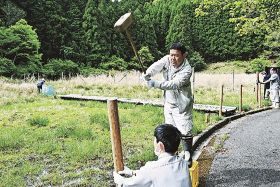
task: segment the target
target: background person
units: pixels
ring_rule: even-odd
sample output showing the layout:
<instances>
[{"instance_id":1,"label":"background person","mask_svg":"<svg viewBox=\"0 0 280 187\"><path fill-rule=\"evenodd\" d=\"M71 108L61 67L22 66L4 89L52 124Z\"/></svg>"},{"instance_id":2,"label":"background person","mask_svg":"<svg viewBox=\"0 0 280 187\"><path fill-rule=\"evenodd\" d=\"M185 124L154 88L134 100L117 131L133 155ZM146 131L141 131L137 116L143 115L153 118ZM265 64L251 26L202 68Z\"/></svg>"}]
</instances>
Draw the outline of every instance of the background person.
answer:
<instances>
[{"instance_id":1,"label":"background person","mask_svg":"<svg viewBox=\"0 0 280 187\"><path fill-rule=\"evenodd\" d=\"M273 67L272 69L271 67L270 74L271 74L270 78L266 81L260 83L264 84L270 82L270 98L272 103L272 107L277 108L279 108L279 96L280 82L279 77L277 73L277 68Z\"/></svg>"},{"instance_id":2,"label":"background person","mask_svg":"<svg viewBox=\"0 0 280 187\"><path fill-rule=\"evenodd\" d=\"M191 187L191 181L188 166L188 162L181 157L175 155L178 149L180 143L180 139L181 133L177 128L172 125L166 124L161 125L157 126L154 132L154 152L158 157L158 161L151 161L146 163L145 166L141 167L140 170L130 170L128 167L118 173L114 172L113 174L115 183L121 186L130 187L128 186L139 187ZM130 176L127 178L122 176L119 174L124 174Z\"/></svg>"},{"instance_id":3,"label":"background person","mask_svg":"<svg viewBox=\"0 0 280 187\"><path fill-rule=\"evenodd\" d=\"M270 83L268 82L264 84L264 99L269 99L270 91ZM265 81L269 80L270 76L270 74L269 74L264 71L261 73L263 76L263 82L267 82Z\"/></svg>"},{"instance_id":4,"label":"background person","mask_svg":"<svg viewBox=\"0 0 280 187\"><path fill-rule=\"evenodd\" d=\"M173 126L177 127L182 134L182 140L183 148L185 152L185 159L189 160L189 167L192 163L191 153L192 155L192 136L193 118L192 114L193 104L193 98L191 90L191 84L190 80L192 73L192 69L186 58L187 54L185 46L180 43L173 43L170 48L169 54L165 56L156 62L153 63L147 70L143 77L147 81L147 85L151 88L151 87L158 88L164 90L164 111L165 123L175 125ZM160 72L163 72L164 81L156 81L150 78Z\"/></svg>"},{"instance_id":5,"label":"background person","mask_svg":"<svg viewBox=\"0 0 280 187\"><path fill-rule=\"evenodd\" d=\"M45 83L45 79L44 78L40 80L37 82L37 85L38 93L41 93L42 91L43 84Z\"/></svg>"}]
</instances>

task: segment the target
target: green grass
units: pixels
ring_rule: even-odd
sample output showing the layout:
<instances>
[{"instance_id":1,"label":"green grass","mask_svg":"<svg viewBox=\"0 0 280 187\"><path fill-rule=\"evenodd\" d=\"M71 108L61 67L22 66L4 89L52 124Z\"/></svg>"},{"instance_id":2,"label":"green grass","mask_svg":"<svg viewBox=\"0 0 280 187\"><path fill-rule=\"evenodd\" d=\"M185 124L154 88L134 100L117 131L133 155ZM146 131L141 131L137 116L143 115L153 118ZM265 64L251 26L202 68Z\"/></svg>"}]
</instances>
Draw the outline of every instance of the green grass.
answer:
<instances>
[{"instance_id":1,"label":"green grass","mask_svg":"<svg viewBox=\"0 0 280 187\"><path fill-rule=\"evenodd\" d=\"M113 171L113 166L109 127L107 113L107 106L105 103L80 101L69 101L40 96L37 97L35 102L17 102L11 105L2 105L0 109L0 126L1 130L0 137L0 186L26 186L30 184L53 185L63 185L68 181L76 180L79 184L101 186L109 186L112 181L111 171ZM123 149L125 164L132 168L138 168L147 161L155 158L153 151L153 131L156 125L163 122L163 109L159 107L124 104L118 103ZM193 132L197 133L204 129L204 114L196 112L194 112L195 123L196 128Z\"/></svg>"},{"instance_id":2,"label":"green grass","mask_svg":"<svg viewBox=\"0 0 280 187\"><path fill-rule=\"evenodd\" d=\"M112 174L113 168L113 163L110 136L110 130L108 120L106 103L89 101L70 101L37 95L36 87L21 87L20 82L3 82L3 88L0 92L0 177L0 186L59 186L67 184L90 186L109 186L113 184ZM133 169L137 169L149 160L154 160L155 156L153 152L153 130L157 124L163 123L163 108L146 105L144 106L118 103L124 159L125 165ZM158 99L162 99L162 92L155 89L150 90L142 86L135 86L80 84L73 85L69 83L69 88L64 88L65 83L58 82L52 82L59 94L76 93L82 93L86 95L115 96L113 97ZM214 89L196 88L195 97L197 103L214 104L219 104L219 91ZM197 134L204 130L209 124L205 124L205 113L194 111L194 124L193 133ZM250 88L244 88L244 109L249 107L256 108L257 104ZM224 105L238 106L238 92L227 90L225 94ZM210 124L222 119L216 114L211 114Z\"/></svg>"}]
</instances>

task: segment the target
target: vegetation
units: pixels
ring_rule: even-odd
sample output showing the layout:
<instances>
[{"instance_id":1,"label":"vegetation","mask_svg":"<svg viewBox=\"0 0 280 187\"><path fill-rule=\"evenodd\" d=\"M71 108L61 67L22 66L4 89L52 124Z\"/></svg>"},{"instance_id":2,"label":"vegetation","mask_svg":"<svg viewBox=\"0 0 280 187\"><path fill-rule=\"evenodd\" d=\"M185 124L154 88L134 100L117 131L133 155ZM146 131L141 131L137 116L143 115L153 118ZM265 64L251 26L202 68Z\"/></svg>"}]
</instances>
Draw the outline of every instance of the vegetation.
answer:
<instances>
[{"instance_id":1,"label":"vegetation","mask_svg":"<svg viewBox=\"0 0 280 187\"><path fill-rule=\"evenodd\" d=\"M149 66L153 61L158 59L167 52L169 46L172 42L180 41L187 46L191 65L198 71L205 69L207 63L211 62L235 60L248 60L259 57L265 60L269 58L279 58L279 2L274 0L262 1L202 0L176 0L172 1L162 0L137 0L133 1L127 0L118 1L104 0L91 0L85 1L77 0L69 2L58 0L34 0L30 1L8 0L0 0L1 7L0 12L0 72L2 76L14 76L22 78L26 74L43 74L47 78L57 79L57 75L51 70L55 61L64 66L61 70L66 74L73 74L80 73L86 76L108 70L138 70L142 69L137 63L132 49L124 33L120 33L114 30L113 25L119 17L130 10L133 14L133 23L130 28L133 40L143 59L145 67ZM70 63L69 67L64 65Z\"/></svg>"},{"instance_id":2,"label":"vegetation","mask_svg":"<svg viewBox=\"0 0 280 187\"><path fill-rule=\"evenodd\" d=\"M241 72L251 73L261 71L275 59L280 66L279 55L279 16L280 2L273 0L260 1L256 0L235 1L229 0L124 0L119 1L103 0L75 0L71 1L53 0L0 0L0 74L1 78L0 103L0 186L60 186L64 185L99 186L111 186L113 165L106 104L98 102L70 101L38 95L35 85L36 78L43 77L48 78L47 84L53 85L58 94L75 94L128 98L135 98L159 100L162 98L162 91L154 89L149 90L139 83L138 76L129 77L129 70L140 70L141 68L125 35L114 30L113 25L121 15L129 11L133 13L133 23L129 29L132 33L132 37L146 68L167 53L168 47L172 42L179 41L187 46L189 63L197 71L205 70L210 73ZM119 104L119 110L125 165L137 169L147 161L155 159L153 151L153 132L155 125L163 122L162 108L158 107L126 104ZM220 93L217 87L195 87L195 103L210 104L219 104ZM254 92L254 84L244 85L243 111L247 111L258 107ZM225 87L224 105L239 107L239 92ZM194 124L193 133L198 134L207 127L204 114L194 110ZM214 123L221 119L217 114L212 114L209 123ZM118 71L124 71L122 77L118 77ZM122 80L127 80L125 85L119 84ZM217 65L216 61L225 61ZM270 105L265 100L264 105Z\"/></svg>"},{"instance_id":3,"label":"vegetation","mask_svg":"<svg viewBox=\"0 0 280 187\"><path fill-rule=\"evenodd\" d=\"M0 92L1 99L0 106L0 128L1 128L0 139L0 184L4 186L30 186L62 185L109 186L113 184L112 177L113 165L110 138L110 131L107 114L107 108L105 103L85 101L68 101L40 95L37 95L37 91L33 84L16 82L9 80L1 80L2 88ZM153 151L153 131L156 125L163 122L163 111L160 107L132 105L118 103L125 164L132 168L138 168L147 161L155 159ZM84 82L80 80L80 82L75 85L72 93L78 90L105 96L117 96L122 97L126 96L134 98L139 94L151 96L154 98L161 97L156 90L152 90L153 94L149 93L146 88L140 86L136 87L122 86L124 87L99 85ZM194 112L195 127L194 132L195 134L200 132L208 126L204 121L204 113ZM64 86L70 85L68 80L50 82L57 88L58 93L63 94ZM215 123L219 118L215 115L211 117L211 123Z\"/></svg>"}]
</instances>

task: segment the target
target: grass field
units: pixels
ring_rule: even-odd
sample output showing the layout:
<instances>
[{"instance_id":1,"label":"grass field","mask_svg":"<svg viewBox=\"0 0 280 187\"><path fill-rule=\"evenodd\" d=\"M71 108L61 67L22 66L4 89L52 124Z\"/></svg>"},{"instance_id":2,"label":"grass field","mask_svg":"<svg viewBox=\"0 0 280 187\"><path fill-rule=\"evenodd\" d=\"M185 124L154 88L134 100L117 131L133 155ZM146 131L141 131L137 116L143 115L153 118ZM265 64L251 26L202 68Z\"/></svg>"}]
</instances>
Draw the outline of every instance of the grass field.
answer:
<instances>
[{"instance_id":1,"label":"grass field","mask_svg":"<svg viewBox=\"0 0 280 187\"><path fill-rule=\"evenodd\" d=\"M1 79L0 106L0 186L87 186L113 186L112 176L113 166L109 127L107 113L107 107L105 103L86 101L69 101L38 95L34 82L24 82L17 80ZM155 159L153 152L153 131L156 125L163 122L163 111L160 107L119 104L119 110L122 140L125 165L131 168L137 169L147 161ZM105 76L84 78L79 76L70 80L47 81L47 84L54 86L58 94L74 94L108 96L127 98L134 98L162 100L162 92L156 89L148 90L140 81L137 73L133 72L112 77ZM212 74L213 85L206 81L206 84L195 82L195 103L219 104L220 86L216 84ZM257 107L254 90L254 80L244 83L244 106L248 109ZM238 86L232 91L232 86L229 82L225 87L225 105L238 106ZM197 134L207 127L204 120L204 114L194 111L194 133ZM214 123L220 119L217 115L212 115L210 123ZM203 76L208 77L201 80L210 80L209 75L202 74L195 77ZM225 80L224 77L216 80ZM240 84L236 80L236 85Z\"/></svg>"}]
</instances>

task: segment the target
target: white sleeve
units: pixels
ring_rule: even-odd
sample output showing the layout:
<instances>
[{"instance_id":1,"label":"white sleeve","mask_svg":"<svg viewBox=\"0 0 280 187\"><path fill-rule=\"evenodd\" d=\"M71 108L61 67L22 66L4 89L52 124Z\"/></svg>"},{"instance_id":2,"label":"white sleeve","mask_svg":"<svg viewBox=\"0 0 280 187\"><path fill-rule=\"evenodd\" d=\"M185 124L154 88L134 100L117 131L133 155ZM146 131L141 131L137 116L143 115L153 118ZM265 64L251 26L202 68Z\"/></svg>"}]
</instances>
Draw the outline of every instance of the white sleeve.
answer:
<instances>
[{"instance_id":1,"label":"white sleeve","mask_svg":"<svg viewBox=\"0 0 280 187\"><path fill-rule=\"evenodd\" d=\"M174 78L174 79L167 81L156 81L155 83L155 87L164 90L175 90L179 89L183 86L189 84L190 84L190 78L192 74L192 69L190 65L188 64L182 71L177 73L177 74Z\"/></svg>"},{"instance_id":2,"label":"white sleeve","mask_svg":"<svg viewBox=\"0 0 280 187\"><path fill-rule=\"evenodd\" d=\"M169 61L169 55L167 55L165 56L159 60L155 62L146 70L146 74L151 76L151 77L158 73L162 71L165 66L166 66Z\"/></svg>"},{"instance_id":3,"label":"white sleeve","mask_svg":"<svg viewBox=\"0 0 280 187\"><path fill-rule=\"evenodd\" d=\"M278 78L278 75L276 74L272 74L270 78L270 81L272 81Z\"/></svg>"},{"instance_id":4,"label":"white sleeve","mask_svg":"<svg viewBox=\"0 0 280 187\"><path fill-rule=\"evenodd\" d=\"M149 174L149 169L145 166L139 169L141 170L136 170L136 175L131 177L127 178L121 176L120 175L116 181L116 177L115 180L115 182L119 185L123 187L150 187L152 184L152 180L150 175Z\"/></svg>"}]
</instances>

